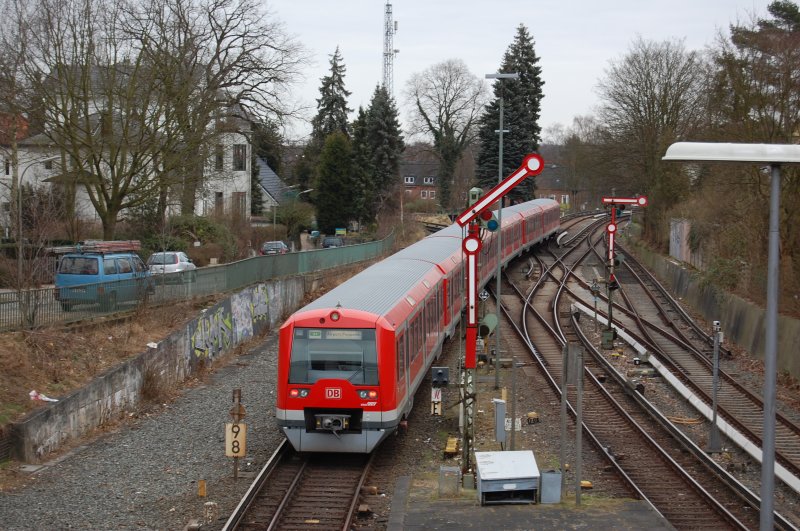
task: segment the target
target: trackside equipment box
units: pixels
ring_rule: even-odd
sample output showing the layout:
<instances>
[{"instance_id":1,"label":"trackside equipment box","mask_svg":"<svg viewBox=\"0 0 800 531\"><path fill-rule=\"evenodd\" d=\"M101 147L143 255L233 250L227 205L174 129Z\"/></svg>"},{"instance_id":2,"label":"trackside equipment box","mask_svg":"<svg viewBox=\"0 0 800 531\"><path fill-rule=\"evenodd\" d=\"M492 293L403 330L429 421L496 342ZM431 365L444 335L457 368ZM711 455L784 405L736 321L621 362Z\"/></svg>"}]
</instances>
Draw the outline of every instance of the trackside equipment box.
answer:
<instances>
[{"instance_id":1,"label":"trackside equipment box","mask_svg":"<svg viewBox=\"0 0 800 531\"><path fill-rule=\"evenodd\" d=\"M536 503L540 482L540 475L533 452L529 450L523 451L475 452L477 471L477 491L481 505L490 504L525 503Z\"/></svg>"}]
</instances>

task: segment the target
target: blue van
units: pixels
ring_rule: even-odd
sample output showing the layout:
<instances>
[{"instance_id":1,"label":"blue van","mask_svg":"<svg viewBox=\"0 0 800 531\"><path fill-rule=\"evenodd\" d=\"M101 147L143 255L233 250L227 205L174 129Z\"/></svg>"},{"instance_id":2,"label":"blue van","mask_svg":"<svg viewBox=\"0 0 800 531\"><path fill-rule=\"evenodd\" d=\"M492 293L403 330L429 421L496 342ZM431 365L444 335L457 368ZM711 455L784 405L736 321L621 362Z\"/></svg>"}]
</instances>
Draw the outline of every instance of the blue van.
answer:
<instances>
[{"instance_id":1,"label":"blue van","mask_svg":"<svg viewBox=\"0 0 800 531\"><path fill-rule=\"evenodd\" d=\"M135 252L138 242L93 242L75 247L76 251L64 253L59 260L55 278L55 296L64 311L71 311L74 306L84 304L96 304L104 312L115 311L120 303L139 302L155 290L149 269Z\"/></svg>"}]
</instances>

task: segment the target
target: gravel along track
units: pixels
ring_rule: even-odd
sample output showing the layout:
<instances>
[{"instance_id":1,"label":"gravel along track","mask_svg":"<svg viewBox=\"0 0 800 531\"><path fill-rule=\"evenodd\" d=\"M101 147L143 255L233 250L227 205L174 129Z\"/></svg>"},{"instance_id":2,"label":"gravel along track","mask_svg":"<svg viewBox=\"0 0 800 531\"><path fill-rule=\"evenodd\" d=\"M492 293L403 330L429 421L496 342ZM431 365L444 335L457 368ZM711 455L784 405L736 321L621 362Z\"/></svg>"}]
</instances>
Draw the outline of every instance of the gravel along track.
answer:
<instances>
[{"instance_id":1,"label":"gravel along track","mask_svg":"<svg viewBox=\"0 0 800 531\"><path fill-rule=\"evenodd\" d=\"M52 529L181 529L192 520L203 522L206 502L218 504L207 508L211 514L211 529L220 529L252 480L252 476L269 457L282 438L274 421L274 397L276 366L277 335L271 334L248 352L215 371L202 382L185 390L178 399L151 412L125 421L119 429L70 452L30 475L24 487L0 493L0 528L5 530ZM240 479L233 480L233 460L224 456L224 423L230 422L229 411L232 405L232 390L240 388L247 415L247 457L240 459ZM198 497L200 479L206 482L206 498Z\"/></svg>"}]
</instances>

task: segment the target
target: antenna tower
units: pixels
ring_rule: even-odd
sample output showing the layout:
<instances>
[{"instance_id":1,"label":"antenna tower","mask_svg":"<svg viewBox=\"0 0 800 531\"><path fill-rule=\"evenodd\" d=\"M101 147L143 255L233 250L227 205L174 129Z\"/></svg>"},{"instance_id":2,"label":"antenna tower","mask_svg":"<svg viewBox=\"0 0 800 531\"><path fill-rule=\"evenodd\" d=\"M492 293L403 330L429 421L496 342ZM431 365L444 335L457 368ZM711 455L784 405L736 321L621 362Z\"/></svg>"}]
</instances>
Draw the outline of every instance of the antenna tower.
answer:
<instances>
[{"instance_id":1,"label":"antenna tower","mask_svg":"<svg viewBox=\"0 0 800 531\"><path fill-rule=\"evenodd\" d=\"M384 35L384 44L383 85L391 97L393 94L393 67L394 55L400 51L393 48L393 36L397 29L397 22L393 22L392 4L387 2L385 6Z\"/></svg>"}]
</instances>

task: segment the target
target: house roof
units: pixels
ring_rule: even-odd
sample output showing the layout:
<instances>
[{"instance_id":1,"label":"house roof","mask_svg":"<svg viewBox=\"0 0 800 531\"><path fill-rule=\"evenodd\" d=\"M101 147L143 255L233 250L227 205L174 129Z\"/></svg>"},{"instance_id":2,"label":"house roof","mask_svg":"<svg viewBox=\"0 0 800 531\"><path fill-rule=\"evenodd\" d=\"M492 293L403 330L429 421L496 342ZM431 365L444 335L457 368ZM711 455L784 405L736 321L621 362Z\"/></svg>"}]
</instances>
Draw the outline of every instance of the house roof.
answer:
<instances>
[{"instance_id":1,"label":"house roof","mask_svg":"<svg viewBox=\"0 0 800 531\"><path fill-rule=\"evenodd\" d=\"M256 157L256 163L258 167L258 181L262 189L278 204L282 203L286 195L288 188L284 182L267 163L266 161L259 157Z\"/></svg>"}]
</instances>

